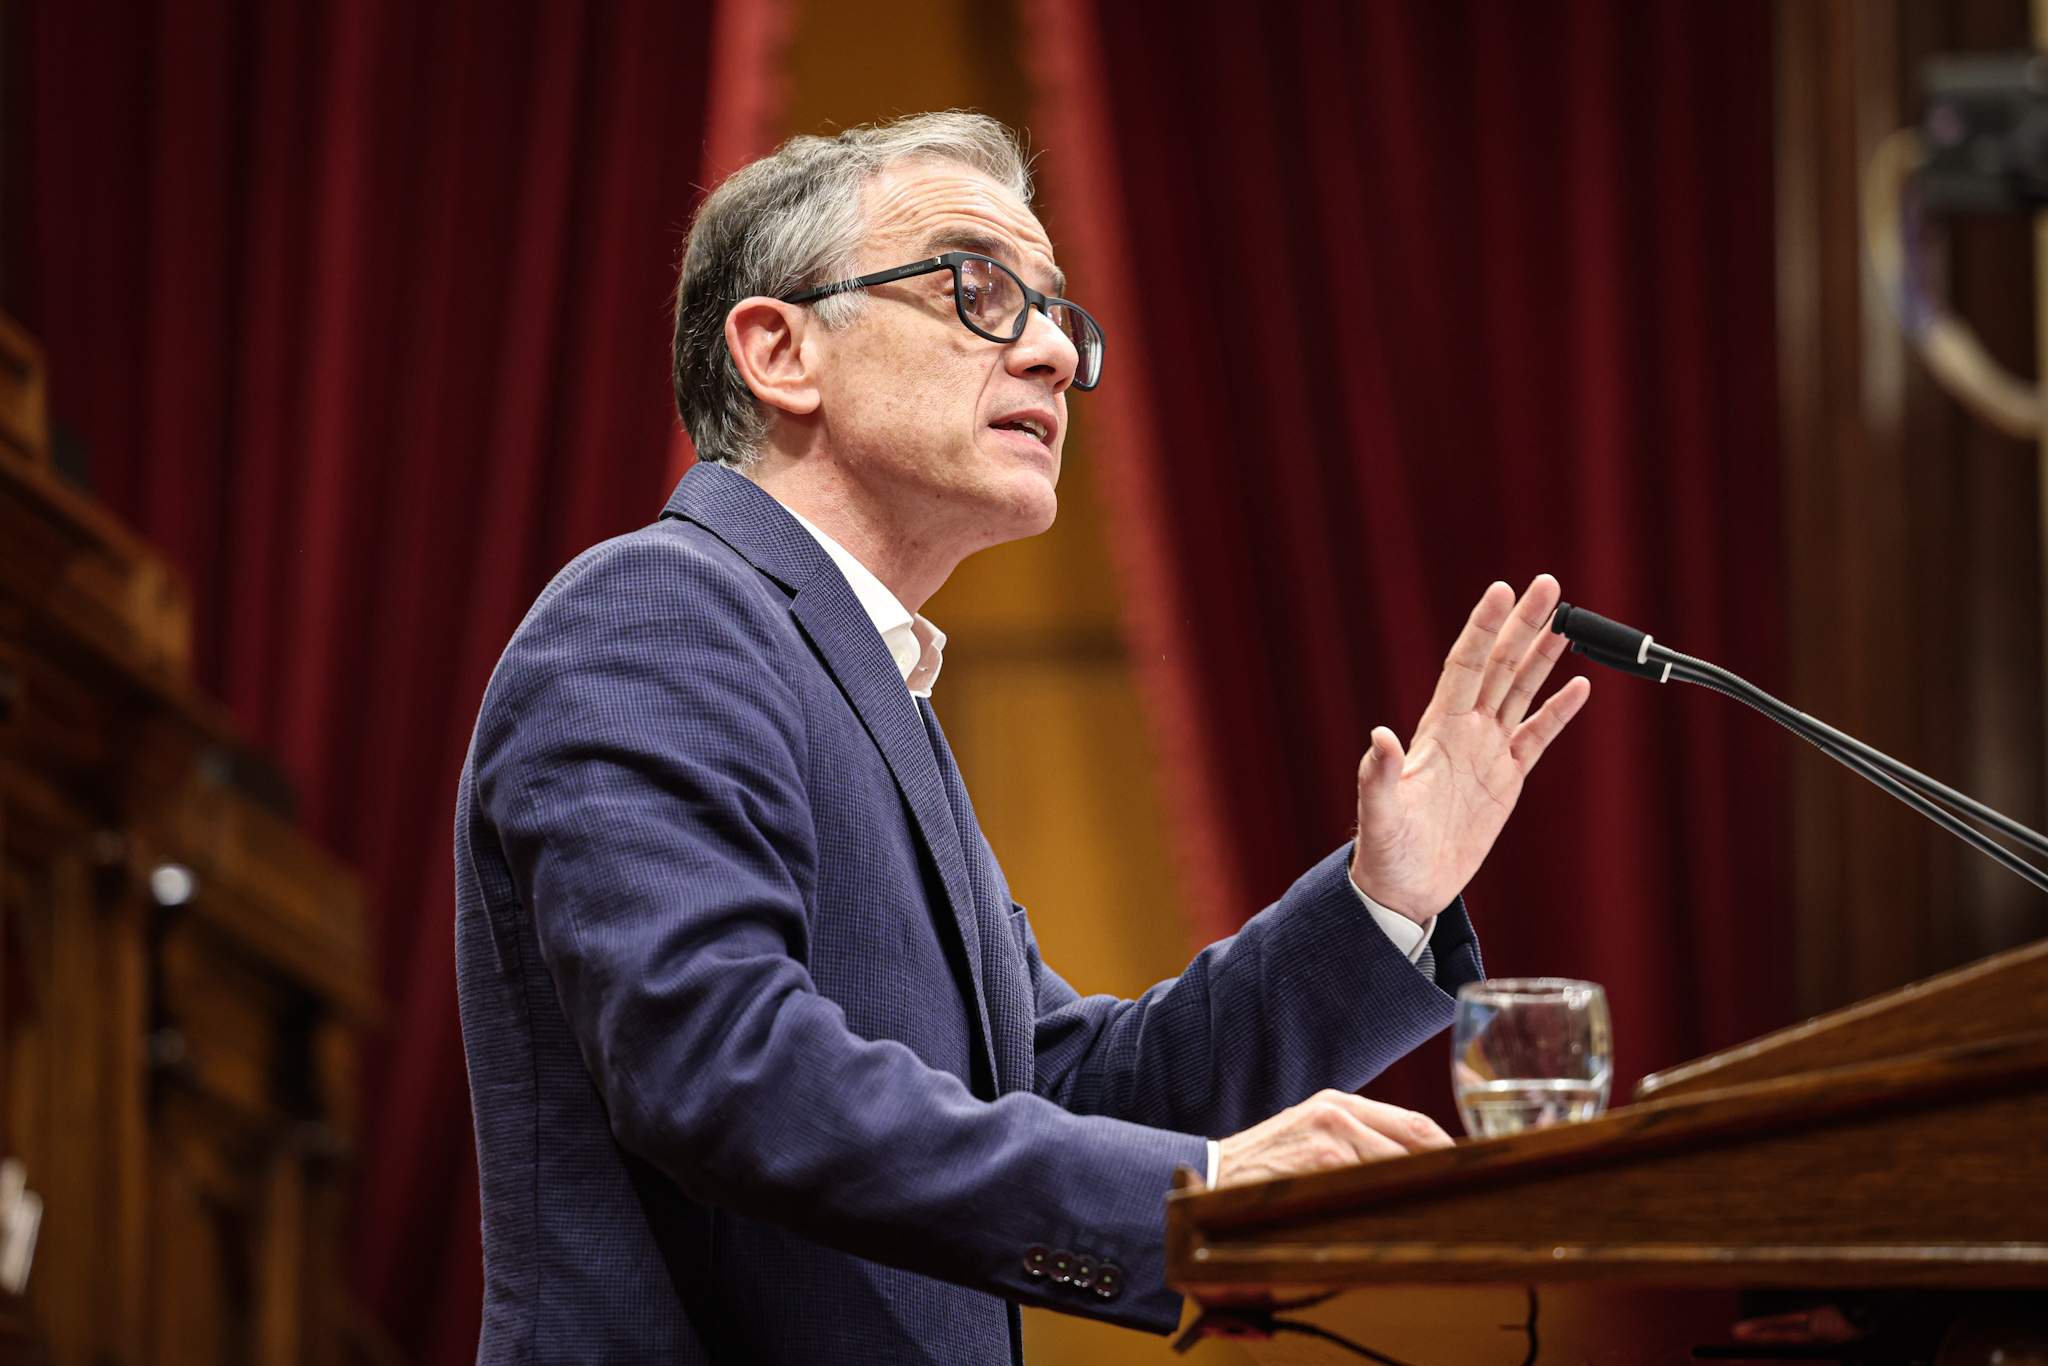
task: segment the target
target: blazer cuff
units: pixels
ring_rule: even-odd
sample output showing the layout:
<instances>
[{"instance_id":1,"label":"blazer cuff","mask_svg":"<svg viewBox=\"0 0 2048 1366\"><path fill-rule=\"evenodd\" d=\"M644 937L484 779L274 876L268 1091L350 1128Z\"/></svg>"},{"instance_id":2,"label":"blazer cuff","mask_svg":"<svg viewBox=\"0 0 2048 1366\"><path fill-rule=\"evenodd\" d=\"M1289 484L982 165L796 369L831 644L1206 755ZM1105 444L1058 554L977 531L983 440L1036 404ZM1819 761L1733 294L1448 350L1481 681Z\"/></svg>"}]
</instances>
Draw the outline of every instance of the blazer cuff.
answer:
<instances>
[{"instance_id":1,"label":"blazer cuff","mask_svg":"<svg viewBox=\"0 0 2048 1366\"><path fill-rule=\"evenodd\" d=\"M1121 1228L1114 1216L1101 1227L1079 1228L1044 1227L1037 1241L1017 1248L1014 1260L994 1276L1003 1293L1017 1301L1163 1335L1175 1331L1182 1317L1182 1296L1165 1284L1165 1203L1178 1168L1201 1172L1207 1167L1209 1140L1201 1136L1142 1129L1157 1145L1121 1174L1106 1173L1103 1179L1123 1182L1126 1194L1112 1194L1109 1202L1139 1216ZM1129 1129L1118 1121L1102 1122Z\"/></svg>"}]
</instances>

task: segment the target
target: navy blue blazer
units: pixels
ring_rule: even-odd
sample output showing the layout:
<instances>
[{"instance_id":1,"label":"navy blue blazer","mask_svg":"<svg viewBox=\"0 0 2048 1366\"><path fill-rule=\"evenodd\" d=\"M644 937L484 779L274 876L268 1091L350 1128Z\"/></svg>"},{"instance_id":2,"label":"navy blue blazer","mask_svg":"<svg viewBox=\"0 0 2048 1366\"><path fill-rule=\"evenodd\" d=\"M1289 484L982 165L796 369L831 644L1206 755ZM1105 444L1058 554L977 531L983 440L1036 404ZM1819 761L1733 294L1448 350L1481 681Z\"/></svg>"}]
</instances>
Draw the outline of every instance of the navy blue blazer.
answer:
<instances>
[{"instance_id":1,"label":"navy blue blazer","mask_svg":"<svg viewBox=\"0 0 2048 1366\"><path fill-rule=\"evenodd\" d=\"M1162 1332L1174 1327L1181 1302L1163 1283L1163 1202L1176 1166L1204 1167L1205 1137L1232 1134L1326 1086L1354 1089L1451 1020L1449 988L1480 975L1479 952L1461 905L1438 923L1436 985L1398 954L1353 896L1339 849L1246 926L1134 1001L1080 996L1046 966L978 826L935 716L914 698L841 573L781 505L731 469L700 464L682 480L658 523L584 552L547 587L514 635L488 685L460 783L456 833L458 992L479 1152L486 1279L480 1362L1000 1362L1018 1359L1018 1301Z\"/></svg>"}]
</instances>

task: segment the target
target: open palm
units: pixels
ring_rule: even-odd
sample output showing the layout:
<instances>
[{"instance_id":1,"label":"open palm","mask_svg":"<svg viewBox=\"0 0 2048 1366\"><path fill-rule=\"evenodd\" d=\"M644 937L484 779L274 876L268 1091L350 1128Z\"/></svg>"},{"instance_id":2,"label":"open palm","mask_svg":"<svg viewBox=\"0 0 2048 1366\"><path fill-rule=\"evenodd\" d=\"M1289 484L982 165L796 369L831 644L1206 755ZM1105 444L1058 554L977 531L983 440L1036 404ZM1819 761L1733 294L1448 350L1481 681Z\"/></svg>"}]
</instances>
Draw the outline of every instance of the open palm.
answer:
<instances>
[{"instance_id":1,"label":"open palm","mask_svg":"<svg viewBox=\"0 0 2048 1366\"><path fill-rule=\"evenodd\" d=\"M1561 595L1556 579L1539 574L1517 603L1508 584L1495 582L1482 596L1448 655L1437 689L1405 752L1393 730L1379 726L1359 767L1358 833L1351 872L1359 887L1387 908L1424 922L1453 900L1479 868L1513 810L1530 770L1587 699L1591 686L1583 676L1571 679L1531 716L1528 709L1568 642L1545 629Z\"/></svg>"}]
</instances>

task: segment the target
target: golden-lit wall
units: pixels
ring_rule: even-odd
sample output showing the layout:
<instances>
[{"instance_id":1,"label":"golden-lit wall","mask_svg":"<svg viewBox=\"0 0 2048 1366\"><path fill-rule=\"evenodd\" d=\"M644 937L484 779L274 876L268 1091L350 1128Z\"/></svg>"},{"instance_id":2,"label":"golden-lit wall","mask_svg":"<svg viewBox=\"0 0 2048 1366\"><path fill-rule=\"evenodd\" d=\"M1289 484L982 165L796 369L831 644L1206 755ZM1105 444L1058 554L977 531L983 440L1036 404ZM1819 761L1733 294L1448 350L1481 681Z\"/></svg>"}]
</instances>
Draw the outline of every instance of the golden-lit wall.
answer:
<instances>
[{"instance_id":1,"label":"golden-lit wall","mask_svg":"<svg viewBox=\"0 0 2048 1366\"><path fill-rule=\"evenodd\" d=\"M1078 990L1132 993L1180 969L1193 948L1192 927L1178 909L1146 724L1135 693L1118 620L1118 588L1108 560L1110 526L1094 474L1086 394L1073 398L1057 526L1046 535L993 549L967 561L925 610L949 635L945 674L934 695L984 825L1053 962ZM821 130L922 109L972 107L1024 128L1029 110L1007 30L961 0L920 0L898 6L884 32L856 8L801 0L792 47L788 131Z\"/></svg>"},{"instance_id":2,"label":"golden-lit wall","mask_svg":"<svg viewBox=\"0 0 2048 1366\"><path fill-rule=\"evenodd\" d=\"M1192 927L1180 911L1148 731L1120 634L1118 592L1107 547L1115 529L1099 497L1086 394L1073 398L1057 526L1044 536L987 551L966 563L925 610L949 635L945 670L934 696L980 816L1018 899L1028 907L1048 961L1079 991L1130 995L1179 970L1195 946ZM785 133L823 131L908 112L957 107L979 109L1021 129L1029 126L1029 93L1008 7L957 0L902 0L884 12L820 0L796 0L789 52ZM1041 1310L1025 1311L1027 1354L1035 1364L1174 1361L1166 1340ZM1201 1354L1213 1366L1245 1358L1226 1344L1209 1344ZM1061 150L1033 142L1049 158Z\"/></svg>"}]
</instances>

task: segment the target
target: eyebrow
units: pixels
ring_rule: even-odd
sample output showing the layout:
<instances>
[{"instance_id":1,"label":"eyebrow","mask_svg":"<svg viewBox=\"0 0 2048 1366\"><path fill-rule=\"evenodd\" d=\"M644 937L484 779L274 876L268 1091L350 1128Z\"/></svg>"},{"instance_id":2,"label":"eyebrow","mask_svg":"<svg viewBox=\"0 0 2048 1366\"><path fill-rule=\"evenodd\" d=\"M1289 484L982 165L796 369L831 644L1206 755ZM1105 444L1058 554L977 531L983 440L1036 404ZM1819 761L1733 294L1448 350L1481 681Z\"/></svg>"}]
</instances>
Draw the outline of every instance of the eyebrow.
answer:
<instances>
[{"instance_id":1,"label":"eyebrow","mask_svg":"<svg viewBox=\"0 0 2048 1366\"><path fill-rule=\"evenodd\" d=\"M945 250L963 250L988 256L1007 263L1013 262L1014 252L1012 245L986 235L949 229L935 233L926 240L919 254L923 256L935 255ZM1066 297L1067 279L1064 272L1055 267L1052 273L1052 288L1046 292L1055 297Z\"/></svg>"}]
</instances>

